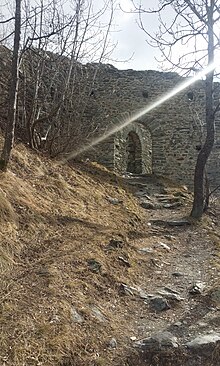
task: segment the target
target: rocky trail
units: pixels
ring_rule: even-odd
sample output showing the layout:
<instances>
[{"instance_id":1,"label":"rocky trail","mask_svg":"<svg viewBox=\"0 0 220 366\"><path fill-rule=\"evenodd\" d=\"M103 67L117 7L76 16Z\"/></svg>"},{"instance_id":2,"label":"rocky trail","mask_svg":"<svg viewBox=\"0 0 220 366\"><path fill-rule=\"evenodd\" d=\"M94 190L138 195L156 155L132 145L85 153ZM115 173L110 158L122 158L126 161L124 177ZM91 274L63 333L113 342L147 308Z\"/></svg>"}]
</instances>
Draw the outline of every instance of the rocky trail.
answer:
<instances>
[{"instance_id":1,"label":"rocky trail","mask_svg":"<svg viewBox=\"0 0 220 366\"><path fill-rule=\"evenodd\" d=\"M133 346L140 350L141 356L140 365L158 365L191 366L220 365L220 287L215 288L215 284L219 281L219 269L216 265L215 259L219 260L217 248L213 241L218 223L218 218L214 214L207 227L196 226L188 219L184 218L184 212L183 205L187 196L187 192L173 192L172 188L164 191L164 187L159 183L151 182L152 178L140 177L127 177L128 183L134 186L141 206L147 209L150 214L150 218L146 224L150 227L151 236L150 245L145 246L145 239L135 239L134 244L143 259L151 260L152 272L150 278L146 275L139 289L126 287L127 293L140 298L140 308L134 316L135 320L135 336L131 338L133 342ZM174 359L169 355L174 352Z\"/></svg>"},{"instance_id":2,"label":"rocky trail","mask_svg":"<svg viewBox=\"0 0 220 366\"><path fill-rule=\"evenodd\" d=\"M95 163L79 162L65 166L32 152L23 145L19 143L15 148L9 172L1 175L0 184L0 237L1 241L0 258L0 366L220 366L220 285L219 281L220 243L220 211L219 198L212 202L211 208L199 223L192 222L187 216L190 211L192 196L186 187L180 187L161 177L128 175L122 178Z\"/></svg>"}]
</instances>

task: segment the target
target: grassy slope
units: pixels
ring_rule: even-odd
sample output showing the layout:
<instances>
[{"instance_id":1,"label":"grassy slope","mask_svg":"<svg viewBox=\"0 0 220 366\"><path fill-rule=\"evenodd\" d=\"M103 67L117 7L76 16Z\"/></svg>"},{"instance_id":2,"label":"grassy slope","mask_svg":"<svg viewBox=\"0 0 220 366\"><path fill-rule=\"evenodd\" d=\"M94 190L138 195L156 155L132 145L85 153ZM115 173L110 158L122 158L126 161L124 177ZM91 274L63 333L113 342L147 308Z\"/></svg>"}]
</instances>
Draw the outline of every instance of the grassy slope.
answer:
<instances>
[{"instance_id":1,"label":"grassy slope","mask_svg":"<svg viewBox=\"0 0 220 366\"><path fill-rule=\"evenodd\" d=\"M63 166L28 150L20 143L14 151L9 171L0 175L0 274L1 278L0 291L1 302L0 311L0 366L125 366L131 350L131 336L135 335L135 315L139 311L140 303L131 296L123 296L120 292L120 284L125 283L136 286L143 284L143 278L151 278L153 282L158 280L153 274L151 261L137 252L137 245L150 246L153 239L151 229L146 223L148 213L140 208L133 195L123 184L120 177L95 164L86 163ZM203 227L218 248L220 231L210 225L210 219L206 216L205 221L195 228L195 233ZM111 239L120 240L120 248L107 248ZM117 349L108 348L111 338L117 339ZM74 322L75 311L82 316L83 323ZM100 271L93 271L91 264L101 264ZM120 203L116 205L110 202L109 197L119 199ZM216 258L212 265L217 265ZM177 251L181 251L182 243ZM215 212L220 216L219 210ZM126 265L126 259L130 265Z\"/></svg>"},{"instance_id":2,"label":"grassy slope","mask_svg":"<svg viewBox=\"0 0 220 366\"><path fill-rule=\"evenodd\" d=\"M17 366L46 365L111 365L113 359L119 364L123 364L120 360L128 342L128 334L132 335L132 306L128 316L130 304L127 299L119 295L120 282L138 283L138 279L142 274L138 255L130 243L129 237L143 233L147 234L143 222L143 213L132 195L123 188L118 177L95 165L60 166L56 163L27 150L23 145L18 145L15 150L9 171L0 177L0 233L1 237L0 268L2 278L0 292L2 301L0 315L1 328L0 341L0 364ZM121 239L123 248L111 251L105 249L111 239ZM89 259L94 259L101 264L101 271L97 273L93 272L87 263ZM113 336L119 340L117 351L109 350L106 346ZM84 317L84 321L81 325L73 321L73 308ZM105 317L104 321L97 319L92 309L96 305ZM108 201L108 196L120 199L122 203L115 205ZM131 268L118 259L119 254L130 261Z\"/></svg>"}]
</instances>

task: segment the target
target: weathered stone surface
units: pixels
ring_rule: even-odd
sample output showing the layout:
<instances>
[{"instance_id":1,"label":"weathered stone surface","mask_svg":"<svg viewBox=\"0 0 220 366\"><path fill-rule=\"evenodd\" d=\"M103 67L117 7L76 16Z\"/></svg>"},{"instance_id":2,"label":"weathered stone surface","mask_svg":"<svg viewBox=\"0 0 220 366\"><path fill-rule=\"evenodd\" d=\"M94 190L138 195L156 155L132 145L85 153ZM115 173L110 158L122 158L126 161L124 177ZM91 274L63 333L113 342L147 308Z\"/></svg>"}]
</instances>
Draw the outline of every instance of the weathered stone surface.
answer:
<instances>
[{"instance_id":1,"label":"weathered stone surface","mask_svg":"<svg viewBox=\"0 0 220 366\"><path fill-rule=\"evenodd\" d=\"M138 251L140 254L150 254L154 252L154 249L153 248L149 248L145 247L147 248L139 248Z\"/></svg>"},{"instance_id":2,"label":"weathered stone surface","mask_svg":"<svg viewBox=\"0 0 220 366\"><path fill-rule=\"evenodd\" d=\"M108 346L109 348L113 349L117 348L117 342L115 338L111 338L109 341Z\"/></svg>"},{"instance_id":3,"label":"weathered stone surface","mask_svg":"<svg viewBox=\"0 0 220 366\"><path fill-rule=\"evenodd\" d=\"M170 306L165 298L161 296L154 296L154 297L150 299L149 303L151 308L154 310L159 312L162 311L170 309Z\"/></svg>"},{"instance_id":4,"label":"weathered stone surface","mask_svg":"<svg viewBox=\"0 0 220 366\"><path fill-rule=\"evenodd\" d=\"M158 241L157 246L162 248L168 251L170 251L171 248L165 243L161 242L159 242Z\"/></svg>"},{"instance_id":5,"label":"weathered stone surface","mask_svg":"<svg viewBox=\"0 0 220 366\"><path fill-rule=\"evenodd\" d=\"M157 291L158 294L164 297L168 300L170 300L179 301L177 302L184 300L184 298L179 295L179 294L171 292L165 290L164 290Z\"/></svg>"},{"instance_id":6,"label":"weathered stone surface","mask_svg":"<svg viewBox=\"0 0 220 366\"><path fill-rule=\"evenodd\" d=\"M119 199L112 197L106 197L106 198L111 204L116 205L117 205L123 202L123 200L119 200Z\"/></svg>"},{"instance_id":7,"label":"weathered stone surface","mask_svg":"<svg viewBox=\"0 0 220 366\"><path fill-rule=\"evenodd\" d=\"M165 222L170 226L187 226L191 224L190 221L189 221L186 219L182 219L178 220L170 220Z\"/></svg>"},{"instance_id":8,"label":"weathered stone surface","mask_svg":"<svg viewBox=\"0 0 220 366\"><path fill-rule=\"evenodd\" d=\"M198 154L198 145L202 144L198 130L198 120L203 121L205 114L205 82L200 80L145 115L138 116L136 112L142 110L168 92L186 79L175 73L152 71L119 70L111 65L95 64L80 65L76 62L76 85L81 85L80 95L76 95L78 88L74 89L76 104L74 108L77 117L80 111L80 131L87 130L92 140L94 131L99 136L105 132L117 126L124 125L122 129L107 138L85 154L85 158L98 161L110 168L114 169L123 174L127 172L139 174L143 173L163 175L181 183L192 185L195 164ZM220 115L216 113L216 142L208 163L208 173L215 185L220 182L220 162L218 158L220 143ZM2 106L7 105L7 91L11 53L6 47L1 46L1 54L0 65L3 71L0 78L0 90L2 98ZM50 52L47 59L47 63L51 62L50 68L48 64L45 82L46 94L51 94L51 82L46 83L57 73L57 77L53 79L53 89L62 91L61 84L63 79L54 67L54 55ZM59 61L59 69L62 76L71 61L66 57ZM28 64L35 59L30 49L23 58ZM219 99L220 87L216 82L214 90L214 96L216 103ZM32 87L35 74L28 76L31 97L33 91ZM3 107L1 125L5 124L7 108ZM42 134L47 127L43 124L39 128L38 133ZM47 109L51 111L53 97L47 104ZM68 124L62 123L62 130L66 130ZM193 99L188 99L188 93L192 93ZM132 118L134 122L125 124ZM43 108L42 115L47 112ZM87 91L92 87L91 93Z\"/></svg>"},{"instance_id":9,"label":"weathered stone surface","mask_svg":"<svg viewBox=\"0 0 220 366\"><path fill-rule=\"evenodd\" d=\"M122 240L118 239L112 239L108 242L110 243L104 248L107 250L121 249L122 248L124 244Z\"/></svg>"},{"instance_id":10,"label":"weathered stone surface","mask_svg":"<svg viewBox=\"0 0 220 366\"><path fill-rule=\"evenodd\" d=\"M154 352L156 351L160 351L167 348L178 348L179 344L178 343L178 339L171 333L167 331L163 331L165 332L160 332L148 338L139 341L134 343L134 346L144 351Z\"/></svg>"},{"instance_id":11,"label":"weathered stone surface","mask_svg":"<svg viewBox=\"0 0 220 366\"><path fill-rule=\"evenodd\" d=\"M137 296L141 298L142 299L148 299L149 297L149 295L145 293L146 292L142 289L137 287L129 286L128 285L121 283L123 284L120 284L119 290L121 294L128 295Z\"/></svg>"},{"instance_id":12,"label":"weathered stone surface","mask_svg":"<svg viewBox=\"0 0 220 366\"><path fill-rule=\"evenodd\" d=\"M211 298L211 299L216 305L220 305L220 287L217 287L213 289L210 294Z\"/></svg>"},{"instance_id":13,"label":"weathered stone surface","mask_svg":"<svg viewBox=\"0 0 220 366\"><path fill-rule=\"evenodd\" d=\"M94 259L89 259L87 262L90 270L95 273L99 273L101 270L101 265L102 267L101 263L100 263Z\"/></svg>"},{"instance_id":14,"label":"weathered stone surface","mask_svg":"<svg viewBox=\"0 0 220 366\"><path fill-rule=\"evenodd\" d=\"M189 293L193 295L201 294L204 290L205 286L205 283L198 281L199 282L195 282L189 289Z\"/></svg>"},{"instance_id":15,"label":"weathered stone surface","mask_svg":"<svg viewBox=\"0 0 220 366\"><path fill-rule=\"evenodd\" d=\"M189 342L186 343L187 347L191 349L193 348L195 349L203 346L212 345L218 342L220 342L220 333L217 333L213 332L213 333L201 335L198 336Z\"/></svg>"},{"instance_id":16,"label":"weathered stone surface","mask_svg":"<svg viewBox=\"0 0 220 366\"><path fill-rule=\"evenodd\" d=\"M104 323L108 320L107 319L105 316L98 307L94 305L90 305L90 309L93 316L99 321Z\"/></svg>"},{"instance_id":17,"label":"weathered stone surface","mask_svg":"<svg viewBox=\"0 0 220 366\"><path fill-rule=\"evenodd\" d=\"M195 164L198 154L197 147L200 143L196 119L204 120L204 108L205 102L204 81L198 81L194 85L183 91L162 105L146 115L136 119L133 123L129 124L115 135L112 145L103 143L97 151L97 158L101 162L106 161L117 170L123 173L136 165L136 169L142 169L142 172L165 175L176 181L192 185ZM185 79L174 73L167 73L152 71L118 70L110 65L101 65L94 86L95 98L91 98L89 109L97 112L92 117L101 125L105 126L119 124L130 118L132 114L148 105L156 100L162 95L173 88ZM215 180L220 178L220 172L218 158L218 142L215 147L209 161L209 173ZM216 131L216 143L219 139L219 116L217 116ZM96 67L88 64L86 72L90 73ZM136 151L136 156L132 155L132 150L130 146L132 141ZM193 101L186 96L189 91L193 93ZM215 88L215 97L218 101L219 89ZM88 117L92 111L87 111Z\"/></svg>"},{"instance_id":18,"label":"weathered stone surface","mask_svg":"<svg viewBox=\"0 0 220 366\"><path fill-rule=\"evenodd\" d=\"M80 324L84 322L84 319L75 308L72 308L71 310L71 314L73 322L78 323Z\"/></svg>"},{"instance_id":19,"label":"weathered stone surface","mask_svg":"<svg viewBox=\"0 0 220 366\"><path fill-rule=\"evenodd\" d=\"M145 209L155 209L155 207L154 203L151 202L146 200L147 201L144 201L140 202L140 206Z\"/></svg>"},{"instance_id":20,"label":"weathered stone surface","mask_svg":"<svg viewBox=\"0 0 220 366\"><path fill-rule=\"evenodd\" d=\"M177 277L182 277L185 275L183 273L179 272L174 272L173 271L172 276L179 278Z\"/></svg>"}]
</instances>

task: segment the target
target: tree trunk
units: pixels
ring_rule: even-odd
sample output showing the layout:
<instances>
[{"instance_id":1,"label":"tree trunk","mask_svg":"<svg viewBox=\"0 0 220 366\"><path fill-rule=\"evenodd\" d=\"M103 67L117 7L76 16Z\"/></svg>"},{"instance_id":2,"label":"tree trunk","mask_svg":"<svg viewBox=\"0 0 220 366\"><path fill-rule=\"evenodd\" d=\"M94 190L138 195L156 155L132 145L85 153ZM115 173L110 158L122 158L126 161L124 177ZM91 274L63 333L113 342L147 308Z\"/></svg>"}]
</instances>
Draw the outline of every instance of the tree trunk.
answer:
<instances>
[{"instance_id":1,"label":"tree trunk","mask_svg":"<svg viewBox=\"0 0 220 366\"><path fill-rule=\"evenodd\" d=\"M21 18L21 0L16 0L15 21L15 26L14 43L12 59L11 72L11 79L9 91L8 112L7 123L5 135L5 139L0 161L0 170L6 171L10 157L14 141L14 133L16 120L17 104L19 73L18 75L19 70L18 66L19 60L19 50L20 40Z\"/></svg>"},{"instance_id":2,"label":"tree trunk","mask_svg":"<svg viewBox=\"0 0 220 366\"><path fill-rule=\"evenodd\" d=\"M206 164L207 161L210 154L211 153L214 142L214 115L212 112L212 114L207 121L207 135L205 143L200 152L198 156L195 170L194 179L194 196L193 207L191 212L191 216L194 218L199 218L202 216L204 209L204 172Z\"/></svg>"},{"instance_id":3,"label":"tree trunk","mask_svg":"<svg viewBox=\"0 0 220 366\"><path fill-rule=\"evenodd\" d=\"M199 153L197 160L194 177L194 196L193 207L190 215L194 218L199 218L202 216L204 209L204 172L207 161L212 150L214 144L215 130L215 116L213 102L213 80L214 70L206 76L205 88L206 98L206 129L207 131L205 143ZM214 0L211 0L210 6L208 8L208 66L214 62L214 37L213 26L214 20L213 18Z\"/></svg>"}]
</instances>

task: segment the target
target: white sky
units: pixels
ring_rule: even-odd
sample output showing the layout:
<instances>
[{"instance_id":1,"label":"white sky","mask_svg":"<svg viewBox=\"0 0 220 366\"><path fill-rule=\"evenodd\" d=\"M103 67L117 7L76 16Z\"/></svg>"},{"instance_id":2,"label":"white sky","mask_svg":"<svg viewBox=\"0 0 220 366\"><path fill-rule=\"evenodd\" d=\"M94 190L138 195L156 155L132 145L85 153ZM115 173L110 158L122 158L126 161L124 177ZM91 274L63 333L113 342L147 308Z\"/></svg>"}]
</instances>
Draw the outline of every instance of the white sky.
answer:
<instances>
[{"instance_id":1,"label":"white sky","mask_svg":"<svg viewBox=\"0 0 220 366\"><path fill-rule=\"evenodd\" d=\"M150 46L146 41L147 35L138 27L138 15L131 12L133 7L132 0L113 0L115 5L114 17L109 37L111 38L112 43L116 45L114 51L111 55L109 60L103 60L103 62L110 63L120 69L151 70L162 70L162 64L157 61L161 58L159 49ZM157 19L157 15L149 14L145 14L143 23L152 35L158 30L159 24ZM15 0L0 0L0 15L8 12L8 5L13 4ZM157 8L158 0L134 0L137 5L141 1L148 8ZM92 0L93 9L98 11L107 0ZM179 46L174 51L172 56L175 56L178 64L178 57L180 52L185 54L186 47L183 43L182 50ZM166 8L165 13L166 20L169 22L174 16L171 9ZM110 11L104 14L101 19L100 22L106 25L109 21ZM64 0L65 7L67 11L71 11L71 0ZM32 3L37 3L41 0L28 0ZM220 30L220 21L218 26ZM189 49L187 44L187 46L187 52Z\"/></svg>"},{"instance_id":2,"label":"white sky","mask_svg":"<svg viewBox=\"0 0 220 366\"><path fill-rule=\"evenodd\" d=\"M130 0L118 0L117 10L115 11L114 18L114 25L112 28L111 37L113 42L117 42L117 47L113 53L111 62L116 67L120 69L127 69L129 68L138 70L161 69L161 65L159 65L155 58L160 58L160 54L159 50L150 46L146 41L147 37L143 30L140 29L137 23L137 15L135 14L122 12L119 8L120 5L123 10L129 12L132 8L132 4ZM151 14L145 17L149 29L157 31L157 18ZM153 7L157 5L157 0L147 0L147 4Z\"/></svg>"},{"instance_id":3,"label":"white sky","mask_svg":"<svg viewBox=\"0 0 220 366\"><path fill-rule=\"evenodd\" d=\"M112 28L111 36L114 42L117 42L117 46L112 56L113 61L108 62L120 69L150 70L163 70L163 65L157 60L161 60L162 56L159 49L151 46L146 41L147 37L146 33L138 27L138 15L130 12L133 6L131 0L115 0L117 3L117 9L114 15L114 25ZM196 38L196 44L191 41L188 43L182 43L178 42L176 46L172 48L172 60L179 64L179 56L191 52L190 56L186 56L185 60L194 63L195 59L194 57L195 45L197 50L206 49L207 45L201 36L200 38ZM146 29L153 35L158 31L159 26L158 15L156 14L144 14L142 17L143 23ZM133 0L137 4L142 3L146 8L157 9L158 5L158 0ZM174 17L174 13L171 7L166 7L163 12L162 16L168 25ZM216 24L216 34L219 34L220 24L220 20ZM216 51L216 59L219 58L219 51ZM167 61L166 64L167 68L170 69L170 65ZM201 62L198 68L204 67ZM125 12L121 11L120 8L121 7ZM199 55L202 56L201 52Z\"/></svg>"}]
</instances>

